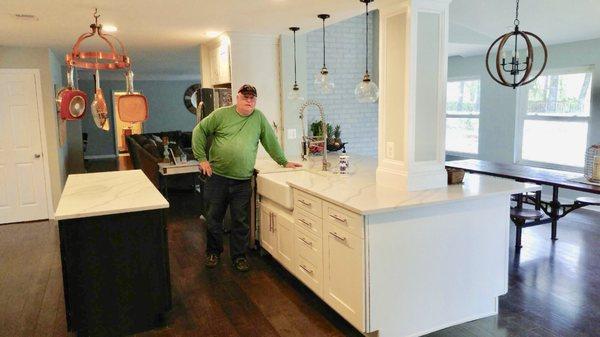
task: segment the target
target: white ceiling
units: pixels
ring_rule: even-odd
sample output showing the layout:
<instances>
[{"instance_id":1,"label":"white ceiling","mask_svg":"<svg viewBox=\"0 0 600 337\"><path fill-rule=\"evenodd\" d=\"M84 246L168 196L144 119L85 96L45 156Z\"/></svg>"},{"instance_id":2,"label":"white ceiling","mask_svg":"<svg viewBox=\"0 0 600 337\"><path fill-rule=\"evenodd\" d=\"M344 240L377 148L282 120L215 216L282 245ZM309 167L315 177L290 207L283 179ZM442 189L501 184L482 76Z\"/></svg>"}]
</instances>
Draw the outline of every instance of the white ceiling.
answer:
<instances>
[{"instance_id":1,"label":"white ceiling","mask_svg":"<svg viewBox=\"0 0 600 337\"><path fill-rule=\"evenodd\" d=\"M0 5L0 46L39 46L52 48L60 59L70 49L78 36L89 30L94 6L98 8L101 15L100 23L117 25L119 30L116 34L125 44L132 59L137 74L178 77L197 78L199 73L199 44L210 38L205 34L209 31L242 31L261 34L287 34L289 26L296 25L301 27L303 32L320 27L320 20L315 17L320 13L332 14L329 24L363 13L364 7L358 0L190 0L166 1L129 0L125 1L97 0L70 1L64 0L1 0ZM600 37L600 26L597 17L600 12L600 0L522 0L520 6L521 28L537 33L549 44L596 38ZM510 29L514 16L514 2L505 0L454 0L450 7L450 55L469 55L483 53L495 38ZM17 13L35 15L40 19L36 21L17 20L12 16ZM375 5L397 0L375 0Z\"/></svg>"}]
</instances>

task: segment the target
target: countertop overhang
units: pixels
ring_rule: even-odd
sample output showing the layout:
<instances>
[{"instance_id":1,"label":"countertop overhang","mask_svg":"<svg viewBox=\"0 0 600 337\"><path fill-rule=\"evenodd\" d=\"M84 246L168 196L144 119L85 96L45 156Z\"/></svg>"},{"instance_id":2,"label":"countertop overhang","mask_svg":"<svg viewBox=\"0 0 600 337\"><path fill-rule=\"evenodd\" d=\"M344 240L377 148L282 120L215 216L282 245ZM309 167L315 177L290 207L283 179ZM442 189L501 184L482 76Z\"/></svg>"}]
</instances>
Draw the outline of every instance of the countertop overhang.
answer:
<instances>
[{"instance_id":1,"label":"countertop overhang","mask_svg":"<svg viewBox=\"0 0 600 337\"><path fill-rule=\"evenodd\" d=\"M62 220L134 212L169 208L168 202L141 170L130 170L126 171L117 171L68 175L55 215L55 220Z\"/></svg>"}]
</instances>

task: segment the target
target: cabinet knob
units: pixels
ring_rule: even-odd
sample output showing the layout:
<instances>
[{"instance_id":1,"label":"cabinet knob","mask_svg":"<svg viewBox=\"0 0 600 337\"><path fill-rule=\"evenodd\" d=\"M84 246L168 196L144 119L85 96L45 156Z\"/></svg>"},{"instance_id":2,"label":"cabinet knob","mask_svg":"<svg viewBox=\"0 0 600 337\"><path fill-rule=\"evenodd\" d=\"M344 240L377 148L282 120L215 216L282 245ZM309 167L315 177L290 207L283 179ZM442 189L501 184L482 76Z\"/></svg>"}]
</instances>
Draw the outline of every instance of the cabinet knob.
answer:
<instances>
[{"instance_id":1,"label":"cabinet knob","mask_svg":"<svg viewBox=\"0 0 600 337\"><path fill-rule=\"evenodd\" d=\"M34 158L40 158L41 156L41 154L34 154Z\"/></svg>"}]
</instances>

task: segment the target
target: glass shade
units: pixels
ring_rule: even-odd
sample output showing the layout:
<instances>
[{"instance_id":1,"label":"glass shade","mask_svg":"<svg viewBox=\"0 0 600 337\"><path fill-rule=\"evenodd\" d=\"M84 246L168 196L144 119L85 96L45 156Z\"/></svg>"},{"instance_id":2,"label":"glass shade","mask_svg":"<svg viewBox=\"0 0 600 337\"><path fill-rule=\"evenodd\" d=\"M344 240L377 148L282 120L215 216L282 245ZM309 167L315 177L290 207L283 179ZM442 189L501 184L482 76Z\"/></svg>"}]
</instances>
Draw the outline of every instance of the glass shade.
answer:
<instances>
[{"instance_id":1,"label":"glass shade","mask_svg":"<svg viewBox=\"0 0 600 337\"><path fill-rule=\"evenodd\" d=\"M355 89L355 95L358 101L362 103L372 103L377 101L379 96L379 90L377 85L373 82L367 79L363 79L362 81L358 83Z\"/></svg>"},{"instance_id":2,"label":"glass shade","mask_svg":"<svg viewBox=\"0 0 600 337\"><path fill-rule=\"evenodd\" d=\"M333 92L334 90L335 84L331 80L326 69L325 69L318 73L315 77L315 79L314 84L317 91L322 94L329 94Z\"/></svg>"},{"instance_id":3,"label":"glass shade","mask_svg":"<svg viewBox=\"0 0 600 337\"><path fill-rule=\"evenodd\" d=\"M298 86L296 83L288 93L287 97L289 100L296 101L304 101L305 99L301 91Z\"/></svg>"}]
</instances>

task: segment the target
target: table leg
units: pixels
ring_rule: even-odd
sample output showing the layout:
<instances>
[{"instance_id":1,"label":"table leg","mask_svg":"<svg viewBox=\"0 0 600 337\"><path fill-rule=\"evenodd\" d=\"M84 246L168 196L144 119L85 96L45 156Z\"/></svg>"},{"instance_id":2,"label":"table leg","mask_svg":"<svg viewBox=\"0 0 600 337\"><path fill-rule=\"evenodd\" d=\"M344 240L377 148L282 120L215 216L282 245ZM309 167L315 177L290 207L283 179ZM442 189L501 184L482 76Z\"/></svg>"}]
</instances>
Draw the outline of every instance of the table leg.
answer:
<instances>
[{"instance_id":1,"label":"table leg","mask_svg":"<svg viewBox=\"0 0 600 337\"><path fill-rule=\"evenodd\" d=\"M557 222L559 218L559 212L561 205L560 201L558 199L558 192L559 188L557 186L553 186L553 193L552 200L550 204L551 209L551 213L550 216L552 220L551 235L551 239L553 240L557 240Z\"/></svg>"}]
</instances>

